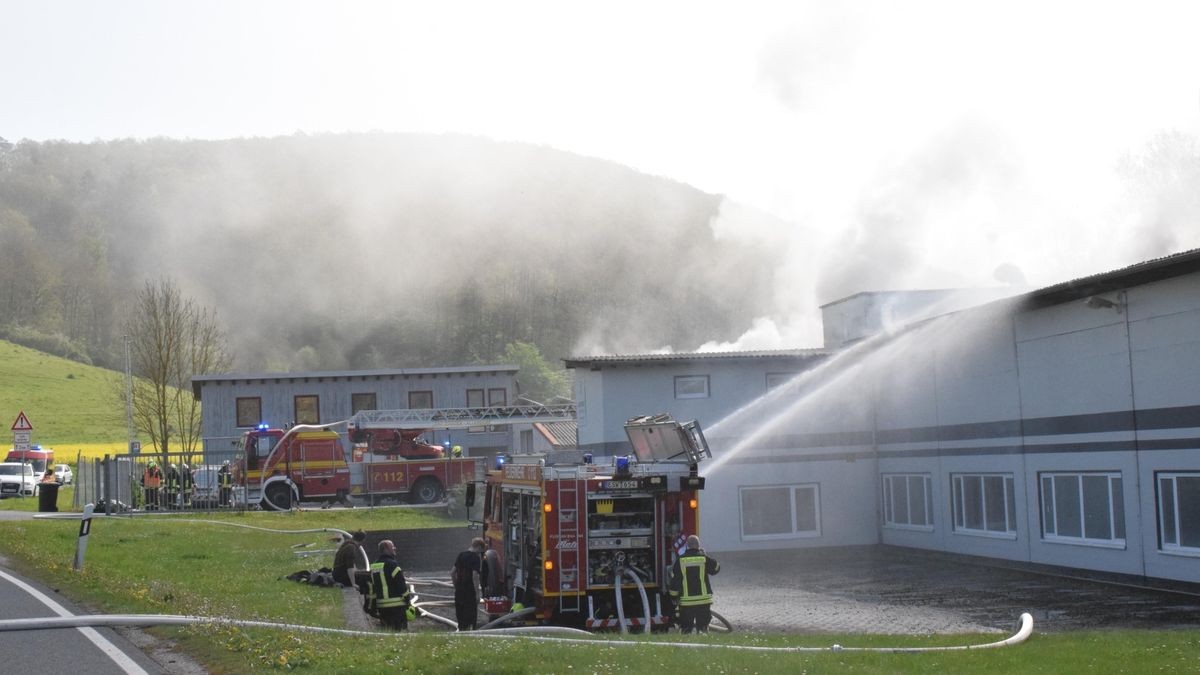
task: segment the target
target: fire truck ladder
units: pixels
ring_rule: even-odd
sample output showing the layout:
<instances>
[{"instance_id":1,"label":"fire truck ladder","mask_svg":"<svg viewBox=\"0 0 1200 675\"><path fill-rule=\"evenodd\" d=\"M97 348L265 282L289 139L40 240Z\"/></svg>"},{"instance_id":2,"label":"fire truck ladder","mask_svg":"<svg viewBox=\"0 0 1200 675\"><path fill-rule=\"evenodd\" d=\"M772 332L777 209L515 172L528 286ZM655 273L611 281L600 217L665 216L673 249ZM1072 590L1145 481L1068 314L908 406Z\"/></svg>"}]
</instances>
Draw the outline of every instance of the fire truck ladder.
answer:
<instances>
[{"instance_id":1,"label":"fire truck ladder","mask_svg":"<svg viewBox=\"0 0 1200 675\"><path fill-rule=\"evenodd\" d=\"M564 548L560 546L556 553L560 584L559 606L560 612L581 612L581 599L577 592L582 588L579 565L584 553L582 544L577 541L580 526L578 505L579 489L579 479L557 481L558 529L561 543L563 534L568 528L576 534L577 546L573 549L574 561L571 567L564 566ZM567 503L573 506L569 509L561 507Z\"/></svg>"},{"instance_id":2,"label":"fire truck ladder","mask_svg":"<svg viewBox=\"0 0 1200 675\"><path fill-rule=\"evenodd\" d=\"M350 426L362 429L378 428L397 429L461 429L495 424L570 421L576 420L576 405L571 404L506 406L386 410L359 411L348 420Z\"/></svg>"}]
</instances>

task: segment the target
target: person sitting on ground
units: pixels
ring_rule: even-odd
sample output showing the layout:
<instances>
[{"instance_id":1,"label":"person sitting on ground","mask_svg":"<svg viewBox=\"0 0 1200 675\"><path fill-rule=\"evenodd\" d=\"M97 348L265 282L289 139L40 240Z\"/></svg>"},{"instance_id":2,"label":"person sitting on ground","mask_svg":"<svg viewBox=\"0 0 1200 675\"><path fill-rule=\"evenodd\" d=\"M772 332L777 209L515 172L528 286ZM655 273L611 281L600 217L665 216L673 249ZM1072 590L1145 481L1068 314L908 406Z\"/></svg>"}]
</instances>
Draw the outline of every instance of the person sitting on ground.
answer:
<instances>
[{"instance_id":1,"label":"person sitting on ground","mask_svg":"<svg viewBox=\"0 0 1200 675\"><path fill-rule=\"evenodd\" d=\"M365 537L365 533L360 530L353 533L351 537L343 539L335 554L332 570L332 574L335 581L343 586L348 587L354 585L353 572L363 558L360 554Z\"/></svg>"}]
</instances>

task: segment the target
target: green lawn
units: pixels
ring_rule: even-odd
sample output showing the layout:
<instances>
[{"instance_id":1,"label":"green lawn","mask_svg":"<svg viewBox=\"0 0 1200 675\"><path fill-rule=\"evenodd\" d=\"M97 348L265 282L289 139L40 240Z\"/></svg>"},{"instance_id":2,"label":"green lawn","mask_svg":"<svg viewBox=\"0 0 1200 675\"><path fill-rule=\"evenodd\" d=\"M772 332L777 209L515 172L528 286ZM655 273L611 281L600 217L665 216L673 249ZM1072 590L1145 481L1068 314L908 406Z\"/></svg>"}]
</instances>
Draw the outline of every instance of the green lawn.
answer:
<instances>
[{"instance_id":1,"label":"green lawn","mask_svg":"<svg viewBox=\"0 0 1200 675\"><path fill-rule=\"evenodd\" d=\"M1200 631L1115 631L1044 635L1036 633L1024 644L1004 649L924 654L790 653L684 648L651 644L615 645L610 640L663 643L680 642L680 635L620 638L606 635L595 645L540 643L525 639L477 639L446 634L427 620L420 620L421 631L402 636L348 637L279 630L224 627L160 628L153 631L170 638L216 673L295 669L311 672L464 672L559 673L674 672L779 673L818 672L892 673L961 672L1062 673L1082 672L1200 672ZM325 533L273 534L242 528L187 521L185 516L98 518L92 528L85 569L78 574L71 569L78 524L73 521L41 520L0 522L0 549L16 567L100 612L188 614L222 616L344 628L341 592L283 580L290 571L330 564L326 558L300 559L295 550L330 547ZM269 513L224 514L210 518L245 526L290 530L329 527L372 530L455 525L428 512L362 509L279 514ZM935 636L767 635L737 632L691 639L707 644L765 646L909 646L984 643L998 639L996 635Z\"/></svg>"}]
</instances>

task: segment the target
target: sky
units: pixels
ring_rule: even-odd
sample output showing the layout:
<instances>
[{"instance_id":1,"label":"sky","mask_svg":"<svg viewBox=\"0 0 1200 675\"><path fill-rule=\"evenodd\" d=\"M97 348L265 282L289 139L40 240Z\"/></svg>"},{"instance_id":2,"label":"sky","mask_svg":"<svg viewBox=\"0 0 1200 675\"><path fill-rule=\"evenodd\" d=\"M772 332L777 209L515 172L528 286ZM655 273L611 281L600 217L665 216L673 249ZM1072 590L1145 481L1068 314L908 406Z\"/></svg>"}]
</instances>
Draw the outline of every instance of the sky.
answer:
<instances>
[{"instance_id":1,"label":"sky","mask_svg":"<svg viewBox=\"0 0 1200 675\"><path fill-rule=\"evenodd\" d=\"M1013 284L1039 287L1200 245L1200 225L1167 224L1162 236L1144 237L1145 222L1159 222L1130 204L1117 166L1165 131L1200 133L1200 2L865 2L416 2L0 0L0 138L45 141L164 137L206 139L330 132L447 132L537 144L614 161L728 197L712 227L718 237L767 239L788 253L776 275L777 311L755 323L734 346L757 348L818 341L817 306L855 291Z\"/></svg>"}]
</instances>

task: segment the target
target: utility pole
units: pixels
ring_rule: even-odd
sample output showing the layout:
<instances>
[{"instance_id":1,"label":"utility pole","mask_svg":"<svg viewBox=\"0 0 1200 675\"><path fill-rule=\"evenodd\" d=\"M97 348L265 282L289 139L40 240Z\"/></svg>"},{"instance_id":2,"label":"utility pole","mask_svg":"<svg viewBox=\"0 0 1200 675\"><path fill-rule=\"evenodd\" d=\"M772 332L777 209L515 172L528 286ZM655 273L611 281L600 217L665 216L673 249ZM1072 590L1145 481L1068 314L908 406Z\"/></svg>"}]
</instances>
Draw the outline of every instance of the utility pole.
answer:
<instances>
[{"instance_id":1,"label":"utility pole","mask_svg":"<svg viewBox=\"0 0 1200 675\"><path fill-rule=\"evenodd\" d=\"M132 397L133 393L132 380L131 353L130 337L127 333L123 338L124 343L126 398L127 423L128 441L127 451L132 453L133 449L133 444L135 439L133 421L133 410Z\"/></svg>"}]
</instances>

